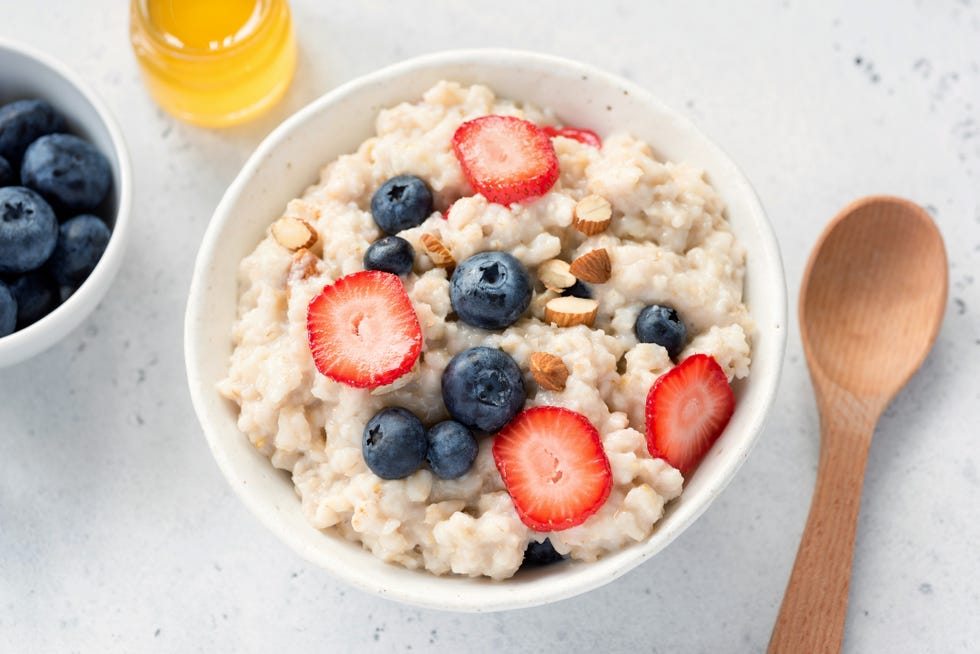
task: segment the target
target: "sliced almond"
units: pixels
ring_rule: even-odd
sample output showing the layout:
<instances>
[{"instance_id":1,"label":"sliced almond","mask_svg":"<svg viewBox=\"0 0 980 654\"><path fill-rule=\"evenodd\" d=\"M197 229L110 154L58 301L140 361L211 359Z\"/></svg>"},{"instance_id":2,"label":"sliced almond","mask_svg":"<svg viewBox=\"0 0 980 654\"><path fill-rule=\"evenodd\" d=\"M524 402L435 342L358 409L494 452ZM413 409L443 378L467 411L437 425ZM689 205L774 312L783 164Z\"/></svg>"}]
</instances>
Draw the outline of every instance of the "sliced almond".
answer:
<instances>
[{"instance_id":1,"label":"sliced almond","mask_svg":"<svg viewBox=\"0 0 980 654\"><path fill-rule=\"evenodd\" d=\"M545 321L561 327L567 327L582 324L592 327L596 316L598 304L595 300L568 296L553 298L545 305Z\"/></svg>"},{"instance_id":2,"label":"sliced almond","mask_svg":"<svg viewBox=\"0 0 980 654\"><path fill-rule=\"evenodd\" d=\"M593 194L584 198L577 203L574 209L572 226L586 235L593 235L604 231L611 222L611 205L604 197Z\"/></svg>"},{"instance_id":3,"label":"sliced almond","mask_svg":"<svg viewBox=\"0 0 980 654\"><path fill-rule=\"evenodd\" d=\"M551 259L540 264L537 270L538 276L545 288L560 294L564 289L573 286L577 278L569 271L570 266L567 262L557 259Z\"/></svg>"},{"instance_id":4,"label":"sliced almond","mask_svg":"<svg viewBox=\"0 0 980 654\"><path fill-rule=\"evenodd\" d=\"M603 284L611 278L611 261L608 252L604 247L587 252L575 259L570 265L569 271L577 278L588 283Z\"/></svg>"},{"instance_id":5,"label":"sliced almond","mask_svg":"<svg viewBox=\"0 0 980 654\"><path fill-rule=\"evenodd\" d=\"M431 234L424 233L420 237L420 242L431 260L436 267L450 269L456 267L456 262L450 251L439 238Z\"/></svg>"},{"instance_id":6,"label":"sliced almond","mask_svg":"<svg viewBox=\"0 0 980 654\"><path fill-rule=\"evenodd\" d=\"M545 352L533 352L530 358L530 371L539 385L547 390L564 391L569 372L561 357Z\"/></svg>"},{"instance_id":7,"label":"sliced almond","mask_svg":"<svg viewBox=\"0 0 980 654\"><path fill-rule=\"evenodd\" d=\"M279 244L293 251L312 247L318 239L317 231L306 221L297 217L284 216L277 220L271 228L272 235Z\"/></svg>"},{"instance_id":8,"label":"sliced almond","mask_svg":"<svg viewBox=\"0 0 980 654\"><path fill-rule=\"evenodd\" d=\"M294 284L301 282L315 275L319 274L319 258L307 249L300 249L294 254L293 259L287 274L286 296L288 301L291 294L291 289Z\"/></svg>"}]
</instances>

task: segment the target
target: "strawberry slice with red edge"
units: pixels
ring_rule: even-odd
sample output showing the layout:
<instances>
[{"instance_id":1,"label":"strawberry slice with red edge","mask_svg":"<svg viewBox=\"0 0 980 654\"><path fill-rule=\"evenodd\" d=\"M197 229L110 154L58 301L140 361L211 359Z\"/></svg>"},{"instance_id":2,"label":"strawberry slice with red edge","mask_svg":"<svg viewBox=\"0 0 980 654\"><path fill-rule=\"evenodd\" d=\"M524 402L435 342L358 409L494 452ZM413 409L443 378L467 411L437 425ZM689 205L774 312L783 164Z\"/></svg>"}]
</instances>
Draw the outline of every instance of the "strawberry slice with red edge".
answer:
<instances>
[{"instance_id":1,"label":"strawberry slice with red edge","mask_svg":"<svg viewBox=\"0 0 980 654\"><path fill-rule=\"evenodd\" d=\"M734 395L723 370L713 357L703 354L696 354L687 358L655 381L648 394L646 402L646 433L648 449L652 457L664 459L684 475L697 464L723 432L733 413L735 404Z\"/></svg>"},{"instance_id":2,"label":"strawberry slice with red edge","mask_svg":"<svg viewBox=\"0 0 980 654\"><path fill-rule=\"evenodd\" d=\"M357 388L375 387L390 383L410 370L421 353L422 341L420 322L399 276L381 271L371 270L350 274L325 287L309 304L307 322L309 345L318 371L329 378Z\"/></svg>"},{"instance_id":3,"label":"strawberry slice with red edge","mask_svg":"<svg viewBox=\"0 0 980 654\"><path fill-rule=\"evenodd\" d=\"M548 136L552 138L560 136L578 141L586 145L594 147L598 149L602 147L602 142L598 134L589 129L568 127L559 128L552 126L545 126L541 128Z\"/></svg>"},{"instance_id":4,"label":"strawberry slice with red edge","mask_svg":"<svg viewBox=\"0 0 980 654\"><path fill-rule=\"evenodd\" d=\"M611 468L596 429L582 414L561 407L543 406L523 410L496 435L493 445L494 460L522 522L533 530L547 532L567 529L582 523L599 509L609 496L612 486Z\"/></svg>"},{"instance_id":5,"label":"strawberry slice with red edge","mask_svg":"<svg viewBox=\"0 0 980 654\"><path fill-rule=\"evenodd\" d=\"M534 123L512 116L489 115L465 122L454 133L452 145L465 177L475 191L483 195L488 201L505 205L540 196L550 190L559 177L559 162L550 138Z\"/></svg>"}]
</instances>

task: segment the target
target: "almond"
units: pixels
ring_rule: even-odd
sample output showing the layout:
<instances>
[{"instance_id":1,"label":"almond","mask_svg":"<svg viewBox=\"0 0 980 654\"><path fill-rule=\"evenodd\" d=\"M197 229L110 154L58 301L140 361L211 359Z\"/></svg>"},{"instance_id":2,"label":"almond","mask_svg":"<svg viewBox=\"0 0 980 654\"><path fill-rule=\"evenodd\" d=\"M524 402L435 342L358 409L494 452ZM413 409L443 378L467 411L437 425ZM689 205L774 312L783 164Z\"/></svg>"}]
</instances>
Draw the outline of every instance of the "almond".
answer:
<instances>
[{"instance_id":1,"label":"almond","mask_svg":"<svg viewBox=\"0 0 980 654\"><path fill-rule=\"evenodd\" d=\"M598 304L595 300L580 298L572 296L565 296L552 299L545 305L545 321L561 327L566 327L583 324L591 327L596 317Z\"/></svg>"},{"instance_id":2,"label":"almond","mask_svg":"<svg viewBox=\"0 0 980 654\"><path fill-rule=\"evenodd\" d=\"M584 198L577 203L574 209L572 226L581 232L590 236L604 231L611 222L611 204L601 196L593 194Z\"/></svg>"},{"instance_id":3,"label":"almond","mask_svg":"<svg viewBox=\"0 0 980 654\"><path fill-rule=\"evenodd\" d=\"M291 288L293 284L298 283L318 274L319 274L319 258L307 249L300 249L294 254L293 259L287 274L286 296L288 301L291 294Z\"/></svg>"},{"instance_id":4,"label":"almond","mask_svg":"<svg viewBox=\"0 0 980 654\"><path fill-rule=\"evenodd\" d=\"M570 265L570 271L576 278L589 283L601 284L607 282L611 276L611 261L608 252L604 247L599 249L592 250L576 258Z\"/></svg>"},{"instance_id":5,"label":"almond","mask_svg":"<svg viewBox=\"0 0 980 654\"><path fill-rule=\"evenodd\" d=\"M545 352L533 352L530 358L530 371L539 385L547 390L564 391L569 372L561 357Z\"/></svg>"},{"instance_id":6,"label":"almond","mask_svg":"<svg viewBox=\"0 0 980 654\"><path fill-rule=\"evenodd\" d=\"M456 267L456 261L449 250L438 237L425 233L420 236L420 241L422 246L436 267L450 269Z\"/></svg>"},{"instance_id":7,"label":"almond","mask_svg":"<svg viewBox=\"0 0 980 654\"><path fill-rule=\"evenodd\" d=\"M272 225L271 232L276 241L285 248L295 251L312 247L318 239L317 231L306 221L297 217L283 216Z\"/></svg>"},{"instance_id":8,"label":"almond","mask_svg":"<svg viewBox=\"0 0 980 654\"><path fill-rule=\"evenodd\" d=\"M570 267L568 263L557 259L551 259L540 264L537 270L538 276L545 288L560 294L564 289L573 286L577 278L569 271Z\"/></svg>"}]
</instances>

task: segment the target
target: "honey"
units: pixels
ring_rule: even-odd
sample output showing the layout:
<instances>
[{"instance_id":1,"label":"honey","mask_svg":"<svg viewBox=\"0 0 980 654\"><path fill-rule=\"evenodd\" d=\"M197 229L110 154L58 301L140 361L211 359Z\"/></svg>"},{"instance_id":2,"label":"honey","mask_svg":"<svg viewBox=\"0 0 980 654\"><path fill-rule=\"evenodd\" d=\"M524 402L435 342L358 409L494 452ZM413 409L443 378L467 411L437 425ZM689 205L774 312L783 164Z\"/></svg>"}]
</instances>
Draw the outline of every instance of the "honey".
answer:
<instances>
[{"instance_id":1,"label":"honey","mask_svg":"<svg viewBox=\"0 0 980 654\"><path fill-rule=\"evenodd\" d=\"M131 42L148 88L155 101L168 112L188 122L211 127L230 125L246 121L274 104L284 93L292 78L296 63L296 48L289 8L285 0L130 0Z\"/></svg>"}]
</instances>

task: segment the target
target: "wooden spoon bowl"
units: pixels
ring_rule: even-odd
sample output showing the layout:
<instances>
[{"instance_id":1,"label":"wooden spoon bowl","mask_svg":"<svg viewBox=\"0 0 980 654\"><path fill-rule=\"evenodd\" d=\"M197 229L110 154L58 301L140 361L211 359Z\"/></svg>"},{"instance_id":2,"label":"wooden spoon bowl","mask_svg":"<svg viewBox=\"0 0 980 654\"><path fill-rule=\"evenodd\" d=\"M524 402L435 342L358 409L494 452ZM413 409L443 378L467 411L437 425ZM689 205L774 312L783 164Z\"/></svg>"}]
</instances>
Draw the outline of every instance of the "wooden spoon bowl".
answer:
<instances>
[{"instance_id":1,"label":"wooden spoon bowl","mask_svg":"<svg viewBox=\"0 0 980 654\"><path fill-rule=\"evenodd\" d=\"M828 225L810 260L802 281L799 312L802 340L811 375L819 375L821 380L814 380L819 393L828 381L864 398L878 398L882 407L902 388L924 360L938 332L946 302L947 276L946 256L941 235L925 209L904 199L881 196L864 198L848 206Z\"/></svg>"},{"instance_id":2,"label":"wooden spoon bowl","mask_svg":"<svg viewBox=\"0 0 980 654\"><path fill-rule=\"evenodd\" d=\"M810 257L801 285L799 316L802 339L821 418L821 445L817 480L808 520L769 648L769 653L840 652L845 619L852 555L865 466L875 424L886 405L920 367L937 336L946 304L949 268L941 235L928 213L914 203L896 197L876 196L861 199L844 208L827 226Z\"/></svg>"}]
</instances>

